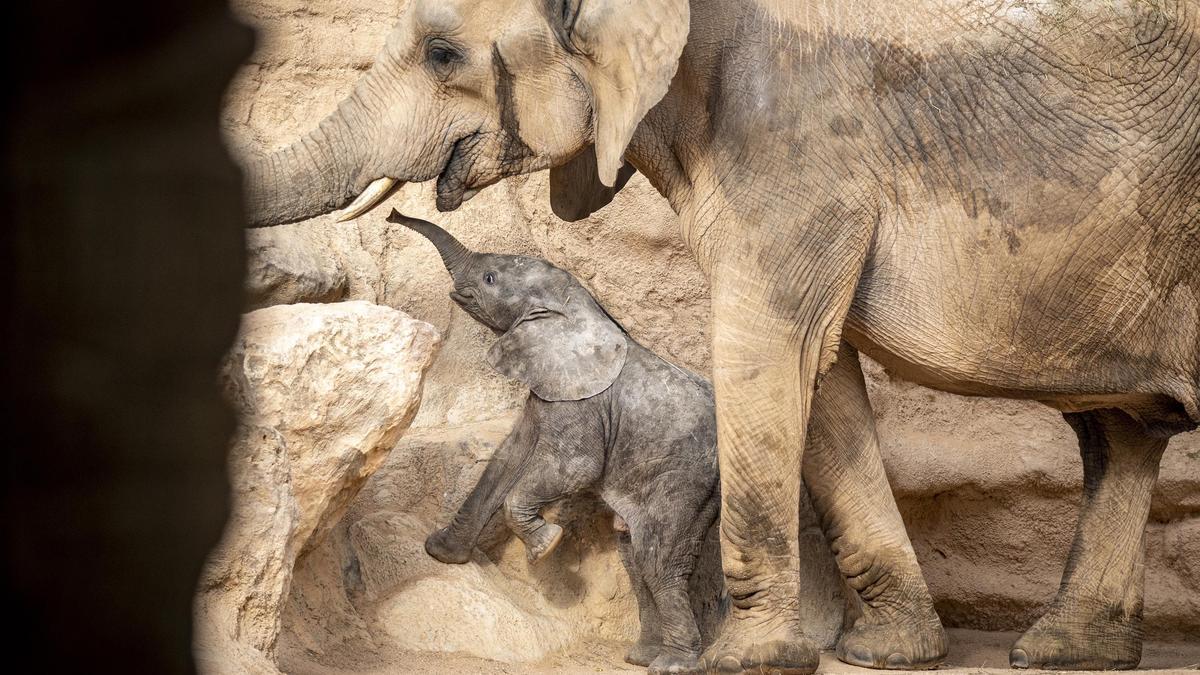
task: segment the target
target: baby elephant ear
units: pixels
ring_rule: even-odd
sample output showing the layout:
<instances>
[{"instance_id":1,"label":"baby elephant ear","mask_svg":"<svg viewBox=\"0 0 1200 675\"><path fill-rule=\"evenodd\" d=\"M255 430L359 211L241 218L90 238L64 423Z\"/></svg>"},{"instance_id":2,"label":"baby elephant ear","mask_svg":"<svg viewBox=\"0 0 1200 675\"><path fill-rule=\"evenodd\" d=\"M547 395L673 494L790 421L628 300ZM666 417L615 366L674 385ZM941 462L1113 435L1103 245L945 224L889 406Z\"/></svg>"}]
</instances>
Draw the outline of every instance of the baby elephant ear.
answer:
<instances>
[{"instance_id":1,"label":"baby elephant ear","mask_svg":"<svg viewBox=\"0 0 1200 675\"><path fill-rule=\"evenodd\" d=\"M553 309L537 308L528 312L493 345L488 354L489 362L499 372L523 382L540 398L549 401L565 401L585 399L597 395L609 387L620 373L625 363L627 348L624 332L610 320L589 295L576 293L563 307Z\"/></svg>"}]
</instances>

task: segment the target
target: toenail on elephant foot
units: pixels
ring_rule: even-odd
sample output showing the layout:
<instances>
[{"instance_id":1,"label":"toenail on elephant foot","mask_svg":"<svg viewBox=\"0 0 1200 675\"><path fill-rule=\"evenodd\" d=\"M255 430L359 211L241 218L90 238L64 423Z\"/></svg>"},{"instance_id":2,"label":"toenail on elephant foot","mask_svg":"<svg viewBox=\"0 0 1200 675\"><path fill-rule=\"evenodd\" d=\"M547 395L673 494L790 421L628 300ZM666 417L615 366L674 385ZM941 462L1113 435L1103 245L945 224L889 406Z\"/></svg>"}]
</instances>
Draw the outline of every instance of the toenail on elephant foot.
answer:
<instances>
[{"instance_id":1,"label":"toenail on elephant foot","mask_svg":"<svg viewBox=\"0 0 1200 675\"><path fill-rule=\"evenodd\" d=\"M563 538L563 528L555 523L546 523L533 535L527 543L527 557L530 563L538 562L549 556L557 547Z\"/></svg>"},{"instance_id":2,"label":"toenail on elephant foot","mask_svg":"<svg viewBox=\"0 0 1200 675\"><path fill-rule=\"evenodd\" d=\"M660 653L648 666L648 671L651 675L662 674L689 674L701 672L699 660L694 656L687 656L664 653Z\"/></svg>"},{"instance_id":3,"label":"toenail on elephant foot","mask_svg":"<svg viewBox=\"0 0 1200 675\"><path fill-rule=\"evenodd\" d=\"M425 551L432 557L441 562L449 564L464 564L470 560L471 547L459 544L450 533L449 528L441 528L430 534L425 541Z\"/></svg>"},{"instance_id":4,"label":"toenail on elephant foot","mask_svg":"<svg viewBox=\"0 0 1200 675\"><path fill-rule=\"evenodd\" d=\"M938 623L928 622L920 626L908 626L901 624L857 624L841 638L837 646L837 657L845 663L868 668L906 670L920 670L936 668L945 658L948 651L948 642L944 631Z\"/></svg>"},{"instance_id":5,"label":"toenail on elephant foot","mask_svg":"<svg viewBox=\"0 0 1200 675\"><path fill-rule=\"evenodd\" d=\"M658 655L660 649L659 645L641 643L637 643L630 648L626 653L624 659L626 663L642 667L646 667L650 665Z\"/></svg>"},{"instance_id":6,"label":"toenail on elephant foot","mask_svg":"<svg viewBox=\"0 0 1200 675\"><path fill-rule=\"evenodd\" d=\"M740 647L727 643L711 648L701 660L705 671L711 673L764 673L772 675L808 675L816 670L819 663L819 653L811 643L803 638L795 640L776 640L747 644Z\"/></svg>"},{"instance_id":7,"label":"toenail on elephant foot","mask_svg":"<svg viewBox=\"0 0 1200 675\"><path fill-rule=\"evenodd\" d=\"M1019 669L1068 670L1127 670L1136 668L1141 659L1141 641L1134 630L1065 630L1036 624L1019 639L1010 652L1009 661L1011 667Z\"/></svg>"}]
</instances>

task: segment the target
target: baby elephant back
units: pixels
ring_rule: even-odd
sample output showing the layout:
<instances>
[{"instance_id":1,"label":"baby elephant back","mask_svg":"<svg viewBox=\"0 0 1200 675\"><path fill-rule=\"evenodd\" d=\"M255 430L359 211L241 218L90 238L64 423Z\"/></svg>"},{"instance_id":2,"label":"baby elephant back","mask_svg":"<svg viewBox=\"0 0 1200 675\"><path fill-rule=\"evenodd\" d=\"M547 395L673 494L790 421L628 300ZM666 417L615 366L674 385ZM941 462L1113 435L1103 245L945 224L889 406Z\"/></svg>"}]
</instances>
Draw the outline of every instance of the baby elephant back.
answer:
<instances>
[{"instance_id":1,"label":"baby elephant back","mask_svg":"<svg viewBox=\"0 0 1200 675\"><path fill-rule=\"evenodd\" d=\"M625 367L613 387L616 404L620 407L622 434L641 438L669 449L674 458L716 464L716 426L714 393L710 382L698 375L670 363L631 340Z\"/></svg>"}]
</instances>

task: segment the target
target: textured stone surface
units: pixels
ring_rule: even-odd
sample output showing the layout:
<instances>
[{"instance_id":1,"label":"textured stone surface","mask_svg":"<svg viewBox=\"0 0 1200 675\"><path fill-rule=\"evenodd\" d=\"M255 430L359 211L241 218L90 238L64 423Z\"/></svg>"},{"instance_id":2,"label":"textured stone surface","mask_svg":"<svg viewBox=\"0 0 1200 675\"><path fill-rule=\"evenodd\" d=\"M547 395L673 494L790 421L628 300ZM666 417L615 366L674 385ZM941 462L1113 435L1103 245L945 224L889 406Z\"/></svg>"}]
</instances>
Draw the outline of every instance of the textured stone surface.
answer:
<instances>
[{"instance_id":1,"label":"textured stone surface","mask_svg":"<svg viewBox=\"0 0 1200 675\"><path fill-rule=\"evenodd\" d=\"M271 307L248 314L223 368L224 387L239 413L240 425L228 457L233 506L222 541L212 553L201 580L197 606L197 649L206 672L236 672L242 669L262 670L274 658L283 602L288 595L297 558L322 539L409 426L420 404L423 376L435 354L440 337L432 327L392 309L363 302L304 304Z\"/></svg>"},{"instance_id":2,"label":"textured stone surface","mask_svg":"<svg viewBox=\"0 0 1200 675\"><path fill-rule=\"evenodd\" d=\"M639 175L603 210L580 223L562 223L550 213L546 173L507 180L489 188L451 215L435 212L432 184L406 185L379 207L352 223L334 223L327 217L279 228L345 265L348 296L396 307L437 326L447 340L428 377L424 405L414 424L430 445L393 455L347 513L358 534L335 535L302 561L286 617L295 634L285 637L280 656L293 664L388 663L387 654L402 654L393 636L420 617L396 602L409 571L373 587L368 601L355 593L355 558L363 569L426 570L419 574L460 574L423 566L417 539L454 509L477 473L479 456L458 454L478 446L466 429L496 426L500 438L524 394L522 388L492 372L483 358L494 337L451 304L448 279L433 248L413 233L383 221L390 207L440 223L474 249L540 255L574 272L641 342L673 361L706 374L710 370L708 286L679 239L677 221L664 201ZM1057 413L1036 403L955 397L892 380L868 362L868 378L890 476L940 612L950 625L1009 630L1025 628L1055 593L1072 533L1081 487L1081 466L1073 435ZM280 147L329 113L371 61L405 1L319 0L298 11L286 0L235 0L235 7L266 36L253 60L231 88L224 119L231 146L244 155ZM1200 636L1200 576L1195 563L1200 542L1200 434L1177 437L1166 453L1148 535L1146 618L1150 636ZM483 573L462 582L469 589L486 583L499 599L515 588L554 596L575 618L565 620L577 636L629 636L631 604L607 531L598 525L591 541L581 532L579 571L571 572L569 557L546 562L569 572L540 572L501 544L482 547L498 576ZM828 607L837 582L817 572L805 600L812 606ZM811 571L826 563L818 530L810 526L804 533ZM618 589L610 602L602 592L577 590L611 582L592 575L609 575ZM458 616L464 635L481 629L487 616ZM373 486L390 486L373 498ZM496 616L512 610L496 605ZM360 655L371 644L377 652Z\"/></svg>"},{"instance_id":3,"label":"textured stone surface","mask_svg":"<svg viewBox=\"0 0 1200 675\"><path fill-rule=\"evenodd\" d=\"M283 227L251 230L247 234L247 268L245 281L247 309L251 310L281 304L334 302L345 298L349 291L349 276L340 258L312 245L303 235L302 231Z\"/></svg>"}]
</instances>

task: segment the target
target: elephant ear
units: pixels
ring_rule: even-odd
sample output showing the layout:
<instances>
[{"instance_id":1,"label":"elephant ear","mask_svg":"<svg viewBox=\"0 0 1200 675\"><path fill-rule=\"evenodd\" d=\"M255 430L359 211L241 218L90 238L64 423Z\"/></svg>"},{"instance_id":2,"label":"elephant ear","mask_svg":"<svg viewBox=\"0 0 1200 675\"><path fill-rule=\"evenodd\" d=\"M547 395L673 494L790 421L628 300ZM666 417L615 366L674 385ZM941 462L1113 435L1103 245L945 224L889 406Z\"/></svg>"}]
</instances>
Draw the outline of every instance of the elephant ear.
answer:
<instances>
[{"instance_id":1,"label":"elephant ear","mask_svg":"<svg viewBox=\"0 0 1200 675\"><path fill-rule=\"evenodd\" d=\"M688 36L690 16L689 0L566 0L568 8L578 1L578 10L565 12L572 43L584 56L586 78L592 93L593 127L598 180L606 186L615 187L625 150L642 118L668 91Z\"/></svg>"},{"instance_id":2,"label":"elephant ear","mask_svg":"<svg viewBox=\"0 0 1200 675\"><path fill-rule=\"evenodd\" d=\"M620 373L626 360L627 346L624 332L611 321L595 301L585 291L577 290L561 306L550 308L540 306L528 310L489 350L488 359L492 366L501 373L525 383L538 397L548 401L568 401L589 398L602 392L610 386Z\"/></svg>"},{"instance_id":3,"label":"elephant ear","mask_svg":"<svg viewBox=\"0 0 1200 675\"><path fill-rule=\"evenodd\" d=\"M585 218L607 205L624 186L637 170L626 161L618 171L615 184L610 187L605 185L598 179L595 146L590 146L565 165L550 169L550 195L552 210L561 219L568 222L574 222Z\"/></svg>"}]
</instances>

